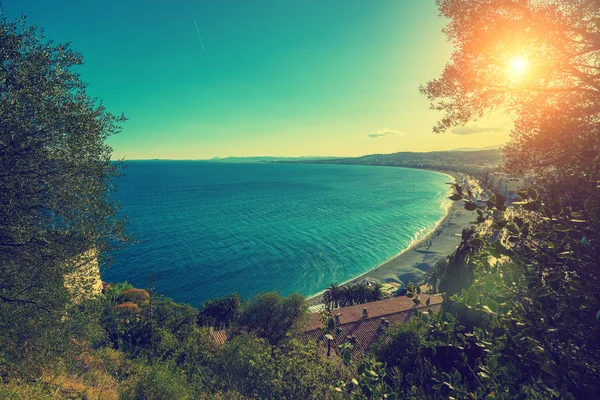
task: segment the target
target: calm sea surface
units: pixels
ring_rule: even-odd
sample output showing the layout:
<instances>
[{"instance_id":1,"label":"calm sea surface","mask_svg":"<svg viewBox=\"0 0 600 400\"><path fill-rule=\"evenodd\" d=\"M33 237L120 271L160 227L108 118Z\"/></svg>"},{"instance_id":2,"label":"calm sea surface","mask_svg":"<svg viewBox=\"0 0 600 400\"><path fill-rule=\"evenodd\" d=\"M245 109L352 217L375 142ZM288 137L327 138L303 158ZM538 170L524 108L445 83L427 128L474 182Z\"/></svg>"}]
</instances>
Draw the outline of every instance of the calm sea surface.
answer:
<instances>
[{"instance_id":1,"label":"calm sea surface","mask_svg":"<svg viewBox=\"0 0 600 400\"><path fill-rule=\"evenodd\" d=\"M109 281L127 281L138 287L147 287L150 275L154 273L158 290L171 298L198 306L208 299L236 292L246 297L262 292L278 290L283 296L294 292L310 295L322 290L332 282L340 283L369 270L394 256L432 229L445 214L448 176L433 172L400 168L332 165L244 164L227 164L180 161L130 161L119 182L118 196L131 223L127 229L139 241L119 253L113 267L103 272L103 279Z\"/></svg>"}]
</instances>

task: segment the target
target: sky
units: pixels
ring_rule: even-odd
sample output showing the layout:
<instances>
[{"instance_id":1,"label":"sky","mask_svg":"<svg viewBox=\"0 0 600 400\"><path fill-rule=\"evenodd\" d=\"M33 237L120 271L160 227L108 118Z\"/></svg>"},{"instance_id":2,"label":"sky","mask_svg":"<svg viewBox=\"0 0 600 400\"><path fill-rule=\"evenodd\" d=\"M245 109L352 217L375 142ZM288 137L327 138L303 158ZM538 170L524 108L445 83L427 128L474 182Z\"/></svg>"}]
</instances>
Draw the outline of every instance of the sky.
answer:
<instances>
[{"instance_id":1,"label":"sky","mask_svg":"<svg viewBox=\"0 0 600 400\"><path fill-rule=\"evenodd\" d=\"M374 2L359 0L236 0L102 0L2 0L2 8L9 19L25 13L29 22L44 28L46 37L57 42L71 42L71 48L83 54L85 64L76 68L88 85L88 94L103 100L108 110L115 114L123 113L129 118L120 134L108 139L114 158L137 159L203 159L232 156L354 156L402 151L428 151L483 147L507 142L511 123L509 116L494 114L468 126L457 127L442 135L432 134L432 127L443 114L429 109L429 101L417 91L419 86L439 76L452 51L442 31L445 22L438 14L434 0L381 0Z\"/></svg>"}]
</instances>

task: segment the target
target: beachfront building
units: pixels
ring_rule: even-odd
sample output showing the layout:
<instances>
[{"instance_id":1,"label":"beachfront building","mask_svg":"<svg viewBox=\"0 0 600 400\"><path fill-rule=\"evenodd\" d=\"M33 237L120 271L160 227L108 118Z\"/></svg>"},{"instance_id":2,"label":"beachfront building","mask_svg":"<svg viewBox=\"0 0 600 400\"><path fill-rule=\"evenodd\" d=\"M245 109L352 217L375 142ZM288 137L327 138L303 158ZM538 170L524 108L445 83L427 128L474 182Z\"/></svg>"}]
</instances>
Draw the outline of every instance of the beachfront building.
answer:
<instances>
[{"instance_id":1,"label":"beachfront building","mask_svg":"<svg viewBox=\"0 0 600 400\"><path fill-rule=\"evenodd\" d=\"M353 357L359 357L374 343L378 340L385 328L392 324L403 323L409 320L417 310L424 312L429 309L436 311L440 309L443 298L437 295L422 295L423 299L431 298L429 306L424 305L416 306L411 299L405 296L395 297L374 302L336 309L333 312L337 328L341 329L341 333L337 336L331 344L331 348L336 348L343 343L350 342L353 346ZM300 338L306 343L312 340L316 341L318 346L323 349L323 354L326 354L328 345L323 329L323 325L317 312L309 315L309 321L305 331Z\"/></svg>"},{"instance_id":2,"label":"beachfront building","mask_svg":"<svg viewBox=\"0 0 600 400\"><path fill-rule=\"evenodd\" d=\"M520 199L516 192L525 188L532 184L532 179L528 177L511 175L503 172L494 172L489 174L488 178L488 182L491 189L505 197L509 201L514 201Z\"/></svg>"},{"instance_id":3,"label":"beachfront building","mask_svg":"<svg viewBox=\"0 0 600 400\"><path fill-rule=\"evenodd\" d=\"M373 302L335 309L333 313L337 327L341 329L341 333L334 340L331 344L332 348L347 342L354 344L353 357L360 357L374 343L378 340L384 329L392 324L403 323L409 320L417 310L424 312L428 310L439 311L443 299L440 295L420 295L424 301L429 297L430 301L429 307L424 304L416 306L410 297L403 296L395 297ZM323 350L323 356L327 355L327 343L323 329L323 323L318 312L310 313L307 325L300 338L303 342L316 341L317 345ZM231 338L231 330L214 330L210 328L210 334L216 345L222 345ZM335 355L334 350L330 354Z\"/></svg>"}]
</instances>

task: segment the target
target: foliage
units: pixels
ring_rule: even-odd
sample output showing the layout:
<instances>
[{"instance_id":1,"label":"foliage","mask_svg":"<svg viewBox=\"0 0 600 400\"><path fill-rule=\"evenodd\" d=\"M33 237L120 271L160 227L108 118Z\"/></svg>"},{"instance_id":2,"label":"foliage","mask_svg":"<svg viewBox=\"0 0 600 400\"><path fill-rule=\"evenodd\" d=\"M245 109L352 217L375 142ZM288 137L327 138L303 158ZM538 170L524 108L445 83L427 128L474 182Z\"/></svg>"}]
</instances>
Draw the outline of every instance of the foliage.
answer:
<instances>
[{"instance_id":1,"label":"foliage","mask_svg":"<svg viewBox=\"0 0 600 400\"><path fill-rule=\"evenodd\" d=\"M378 361L385 363L390 375L390 384L397 394L408 397L416 392L427 392L430 397L433 393L428 388L434 374L435 368L427 358L428 352L426 344L427 334L427 327L421 320L413 318L407 322L390 326L380 340L371 347L371 352Z\"/></svg>"},{"instance_id":2,"label":"foliage","mask_svg":"<svg viewBox=\"0 0 600 400\"><path fill-rule=\"evenodd\" d=\"M497 398L533 397L592 398L599 394L600 361L597 356L600 340L598 313L600 309L600 282L595 277L599 250L598 223L593 216L598 208L592 199L587 200L588 207L580 213L563 207L560 201L545 202L533 188L520 192L523 200L516 205L522 210L506 208L504 199L498 194L478 211L481 229L492 233L471 239L462 245L473 247L475 268L472 280L463 282L445 305L445 312L439 316L422 316L429 327L429 346L437 352L451 350L454 370L438 379L436 387L458 398L493 394ZM472 201L459 185L455 185L456 194L468 204ZM453 276L441 274L441 282L454 280Z\"/></svg>"},{"instance_id":3,"label":"foliage","mask_svg":"<svg viewBox=\"0 0 600 400\"><path fill-rule=\"evenodd\" d=\"M133 288L124 291L121 293L122 301L125 302L131 302L139 306L145 306L149 304L150 298L150 294L146 290Z\"/></svg>"},{"instance_id":4,"label":"foliage","mask_svg":"<svg viewBox=\"0 0 600 400\"><path fill-rule=\"evenodd\" d=\"M585 187L579 179L594 171L591 162L597 156L600 142L598 123L600 116L600 70L597 63L600 52L600 9L596 0L570 0L522 1L487 0L469 2L460 0L437 0L441 14L450 21L444 32L456 48L441 76L420 89L432 103L432 108L446 113L433 130L441 133L456 125L462 125L483 115L488 109L501 108L516 117L511 141L504 150L507 167L516 172L535 171L541 189L551 196L561 196L563 201L576 202L580 207L587 196ZM517 57L529 66L520 74L516 74L511 65Z\"/></svg>"},{"instance_id":5,"label":"foliage","mask_svg":"<svg viewBox=\"0 0 600 400\"><path fill-rule=\"evenodd\" d=\"M116 216L117 206L112 195L120 163L110 162L111 148L103 143L107 137L119 131L119 125L125 119L108 113L101 104L87 96L84 84L75 70L82 62L82 57L64 45L44 41L42 32L33 27L28 27L24 18L9 22L2 14L0 21L0 160L0 319L0 351L6 356L0 363L10 369L17 363L24 374L36 376L41 366L47 364L58 354L70 352L71 337L84 337L89 327L95 326L97 308L75 303L70 292L88 290L94 282L86 272L96 266L99 258L104 258L117 242L123 240L123 222ZM66 285L68 275L74 279Z\"/></svg>"},{"instance_id":6,"label":"foliage","mask_svg":"<svg viewBox=\"0 0 600 400\"><path fill-rule=\"evenodd\" d=\"M352 285L340 286L332 283L324 293L323 296L323 303L329 309L367 303L383 299L384 295L381 284L377 283L371 286L360 283L356 283Z\"/></svg>"},{"instance_id":7,"label":"foliage","mask_svg":"<svg viewBox=\"0 0 600 400\"><path fill-rule=\"evenodd\" d=\"M220 377L225 388L232 389L244 396L263 398L292 399L301 398L312 399L337 398L330 385L338 376L333 365L327 360L323 359L315 345L304 345L294 339L286 339L277 346L272 346L266 341L251 334L243 334L237 336L225 344L222 354L218 362L217 372Z\"/></svg>"},{"instance_id":8,"label":"foliage","mask_svg":"<svg viewBox=\"0 0 600 400\"><path fill-rule=\"evenodd\" d=\"M170 369L168 363L153 364L148 374L139 381L134 393L133 399L138 400L150 400L179 399L184 400L194 398L188 386L184 375L180 372Z\"/></svg>"},{"instance_id":9,"label":"foliage","mask_svg":"<svg viewBox=\"0 0 600 400\"><path fill-rule=\"evenodd\" d=\"M245 306L240 316L238 323L244 330L255 333L258 337L266 339L270 343L274 345L281 341L289 334L299 331L305 322L306 319L307 307L304 297L297 294L293 294L286 298L282 298L277 292L270 292L257 295L249 302Z\"/></svg>"},{"instance_id":10,"label":"foliage","mask_svg":"<svg viewBox=\"0 0 600 400\"><path fill-rule=\"evenodd\" d=\"M231 296L223 298L224 299L216 298L205 302L201 311L198 316L198 323L204 326L211 326L217 329L229 328L230 324L237 318L241 305L241 299L235 292Z\"/></svg>"},{"instance_id":11,"label":"foliage","mask_svg":"<svg viewBox=\"0 0 600 400\"><path fill-rule=\"evenodd\" d=\"M445 313L439 316L423 316L433 336L431 347L436 351L452 349L455 369L438 378L437 387L445 394L460 398L476 397L511 398L593 398L598 396L600 325L600 282L596 274L600 257L598 215L600 192L599 120L600 76L597 59L600 54L600 9L594 0L540 1L480 1L438 0L440 12L450 20L445 32L457 48L440 78L429 83L421 90L433 102L432 107L447 113L434 130L442 132L457 124L464 124L491 108L500 107L516 116L511 142L505 148L508 171L535 173L536 186L519 193L522 199L510 208L503 196L496 194L483 205L476 203L469 193L456 184L452 201L465 200L465 208L478 212L479 233L461 245L470 252L469 265L458 263L454 271L439 269L436 278L441 286L446 284L453 293L444 306ZM513 56L529 62L529 68L518 77L508 68ZM457 281L451 274L469 272L473 274Z\"/></svg>"},{"instance_id":12,"label":"foliage","mask_svg":"<svg viewBox=\"0 0 600 400\"><path fill-rule=\"evenodd\" d=\"M3 15L0 24L0 123L0 185L3 189L0 196L0 273L3 277L0 287L0 299L2 306L22 315L43 315L63 307L69 301L64 282L65 275L86 268L113 247L115 240L123 238L122 222L116 216L116 204L111 194L120 164L110 161L111 148L103 143L107 137L118 132L124 117L115 117L86 95L85 85L73 69L82 63L82 57L65 46L43 41L43 35L34 27L27 27L25 19L9 22Z\"/></svg>"}]
</instances>

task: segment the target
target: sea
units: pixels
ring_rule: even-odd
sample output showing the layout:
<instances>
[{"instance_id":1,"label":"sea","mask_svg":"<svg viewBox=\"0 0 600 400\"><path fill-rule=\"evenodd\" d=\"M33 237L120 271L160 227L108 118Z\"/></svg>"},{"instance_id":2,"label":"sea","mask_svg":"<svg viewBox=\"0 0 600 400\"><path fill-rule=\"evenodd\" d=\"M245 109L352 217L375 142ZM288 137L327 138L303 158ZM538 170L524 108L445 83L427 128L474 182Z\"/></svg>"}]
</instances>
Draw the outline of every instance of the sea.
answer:
<instances>
[{"instance_id":1,"label":"sea","mask_svg":"<svg viewBox=\"0 0 600 400\"><path fill-rule=\"evenodd\" d=\"M117 193L122 212L128 219L127 231L137 241L114 254L114 265L102 269L103 280L110 282L128 282L139 288L154 286L161 293L178 301L200 307L206 300L236 293L247 299L261 292L276 291L285 296L295 292L308 296L324 290L330 283L341 283L366 272L395 256L431 231L446 214L449 176L441 173L416 169L376 166L288 164L271 163L235 164L188 161L159 161L129 161L119 180Z\"/></svg>"}]
</instances>

